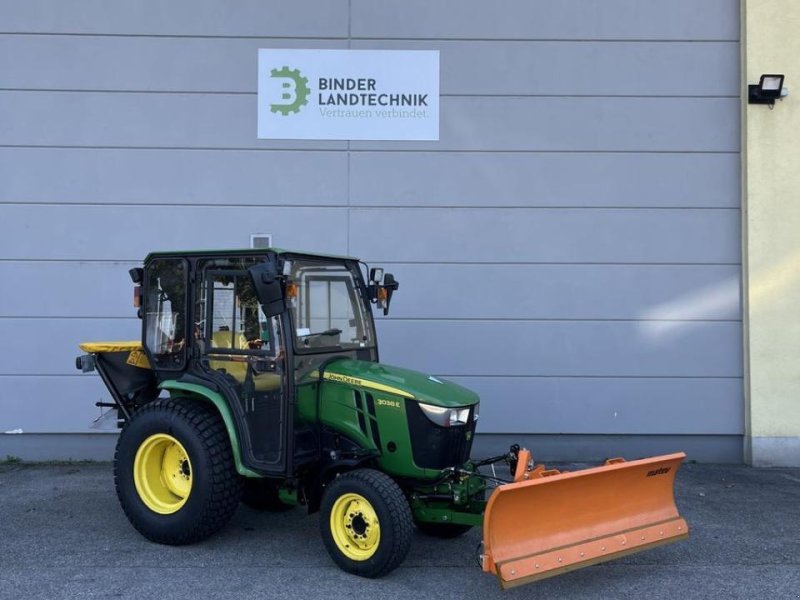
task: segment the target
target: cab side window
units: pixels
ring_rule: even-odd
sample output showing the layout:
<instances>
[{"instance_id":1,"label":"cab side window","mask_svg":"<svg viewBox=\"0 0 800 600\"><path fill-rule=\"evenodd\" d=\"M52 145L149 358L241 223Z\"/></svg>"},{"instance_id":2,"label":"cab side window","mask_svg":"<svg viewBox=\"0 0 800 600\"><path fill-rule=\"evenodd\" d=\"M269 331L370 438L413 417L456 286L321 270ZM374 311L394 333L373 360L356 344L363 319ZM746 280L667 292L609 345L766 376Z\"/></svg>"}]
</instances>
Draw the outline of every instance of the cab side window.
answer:
<instances>
[{"instance_id":1,"label":"cab side window","mask_svg":"<svg viewBox=\"0 0 800 600\"><path fill-rule=\"evenodd\" d=\"M145 296L144 300L145 314L145 345L158 368L178 370L184 368L186 357L186 342L185 344L187 265L183 259L155 259L148 264L145 271Z\"/></svg>"},{"instance_id":2,"label":"cab side window","mask_svg":"<svg viewBox=\"0 0 800 600\"><path fill-rule=\"evenodd\" d=\"M209 273L210 294L213 299L210 317L210 347L217 349L260 349L269 339L267 328L267 320L260 308L255 292L247 274Z\"/></svg>"}]
</instances>

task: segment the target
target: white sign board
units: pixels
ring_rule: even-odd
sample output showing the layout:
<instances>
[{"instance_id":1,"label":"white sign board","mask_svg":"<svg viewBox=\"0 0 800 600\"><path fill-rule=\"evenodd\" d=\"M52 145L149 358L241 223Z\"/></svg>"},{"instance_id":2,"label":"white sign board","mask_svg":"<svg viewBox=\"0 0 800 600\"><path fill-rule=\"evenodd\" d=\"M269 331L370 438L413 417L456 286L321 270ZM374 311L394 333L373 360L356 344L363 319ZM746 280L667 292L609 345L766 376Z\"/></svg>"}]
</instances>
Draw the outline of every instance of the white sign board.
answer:
<instances>
[{"instance_id":1,"label":"white sign board","mask_svg":"<svg viewBox=\"0 0 800 600\"><path fill-rule=\"evenodd\" d=\"M439 51L361 50L313 50L259 49L258 66L258 137L268 139L400 140L439 140Z\"/></svg>"}]
</instances>

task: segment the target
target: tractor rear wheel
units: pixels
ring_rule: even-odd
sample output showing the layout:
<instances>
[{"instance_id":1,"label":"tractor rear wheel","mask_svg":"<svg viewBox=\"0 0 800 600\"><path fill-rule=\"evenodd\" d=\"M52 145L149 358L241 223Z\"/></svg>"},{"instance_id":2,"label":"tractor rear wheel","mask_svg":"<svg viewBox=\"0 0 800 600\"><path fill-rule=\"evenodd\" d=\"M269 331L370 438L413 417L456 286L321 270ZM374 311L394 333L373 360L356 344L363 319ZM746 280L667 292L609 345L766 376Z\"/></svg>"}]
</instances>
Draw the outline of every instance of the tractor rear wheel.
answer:
<instances>
[{"instance_id":1,"label":"tractor rear wheel","mask_svg":"<svg viewBox=\"0 0 800 600\"><path fill-rule=\"evenodd\" d=\"M333 561L344 571L369 578L381 577L395 569L404 559L408 552L413 532L413 521L408 503L401 489L393 479L382 472L370 469L359 469L340 476L330 483L323 494L320 511L320 528L324 544Z\"/></svg>"},{"instance_id":2,"label":"tractor rear wheel","mask_svg":"<svg viewBox=\"0 0 800 600\"><path fill-rule=\"evenodd\" d=\"M417 525L418 529L429 536L445 539L452 539L460 536L472 529L471 525L444 523L418 522Z\"/></svg>"},{"instance_id":3,"label":"tractor rear wheel","mask_svg":"<svg viewBox=\"0 0 800 600\"><path fill-rule=\"evenodd\" d=\"M183 400L164 399L150 403L136 412L120 434L115 455L115 486L120 503L131 524L146 538L157 543L176 545L190 544L205 539L223 527L236 511L241 495L241 483L235 467L229 438L221 418L213 407L187 399Z\"/></svg>"}]
</instances>

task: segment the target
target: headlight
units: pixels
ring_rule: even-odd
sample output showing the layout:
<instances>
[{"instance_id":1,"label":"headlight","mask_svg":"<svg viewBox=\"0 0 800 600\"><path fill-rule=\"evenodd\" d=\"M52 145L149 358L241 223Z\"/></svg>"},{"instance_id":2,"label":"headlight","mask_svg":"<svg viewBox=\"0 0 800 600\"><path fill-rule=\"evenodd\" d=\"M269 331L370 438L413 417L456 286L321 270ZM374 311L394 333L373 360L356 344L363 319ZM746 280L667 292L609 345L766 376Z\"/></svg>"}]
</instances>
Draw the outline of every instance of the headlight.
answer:
<instances>
[{"instance_id":1,"label":"headlight","mask_svg":"<svg viewBox=\"0 0 800 600\"><path fill-rule=\"evenodd\" d=\"M449 427L453 426L464 425L468 422L470 407L454 408L447 408L421 403L417 403L428 418L434 423L442 427Z\"/></svg>"},{"instance_id":2,"label":"headlight","mask_svg":"<svg viewBox=\"0 0 800 600\"><path fill-rule=\"evenodd\" d=\"M477 421L479 417L480 407L480 403L478 403L474 405L473 418L473 420Z\"/></svg>"}]
</instances>

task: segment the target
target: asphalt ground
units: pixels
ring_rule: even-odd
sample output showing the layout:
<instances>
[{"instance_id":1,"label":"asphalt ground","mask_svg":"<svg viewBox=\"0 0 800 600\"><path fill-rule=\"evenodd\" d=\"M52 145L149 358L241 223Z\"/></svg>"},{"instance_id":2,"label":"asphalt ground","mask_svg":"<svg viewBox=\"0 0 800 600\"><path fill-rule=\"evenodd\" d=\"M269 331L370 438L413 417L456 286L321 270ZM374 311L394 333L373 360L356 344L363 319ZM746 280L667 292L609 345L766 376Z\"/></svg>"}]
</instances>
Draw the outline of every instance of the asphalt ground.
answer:
<instances>
[{"instance_id":1,"label":"asphalt ground","mask_svg":"<svg viewBox=\"0 0 800 600\"><path fill-rule=\"evenodd\" d=\"M334 598L429 598L580 599L800 598L800 469L754 469L748 467L684 464L677 478L677 502L692 531L688 540L507 591L500 590L494 577L479 571L475 559L481 531L474 530L456 540L438 540L416 533L409 556L397 570L381 580L365 580L339 571L328 557L320 539L318 518L297 509L281 514L257 512L242 506L225 529L206 542L186 547L161 546L146 541L127 522L114 494L111 464L0 465L0 599L119 598L198 599L211 598L296 598L306 600Z\"/></svg>"}]
</instances>

